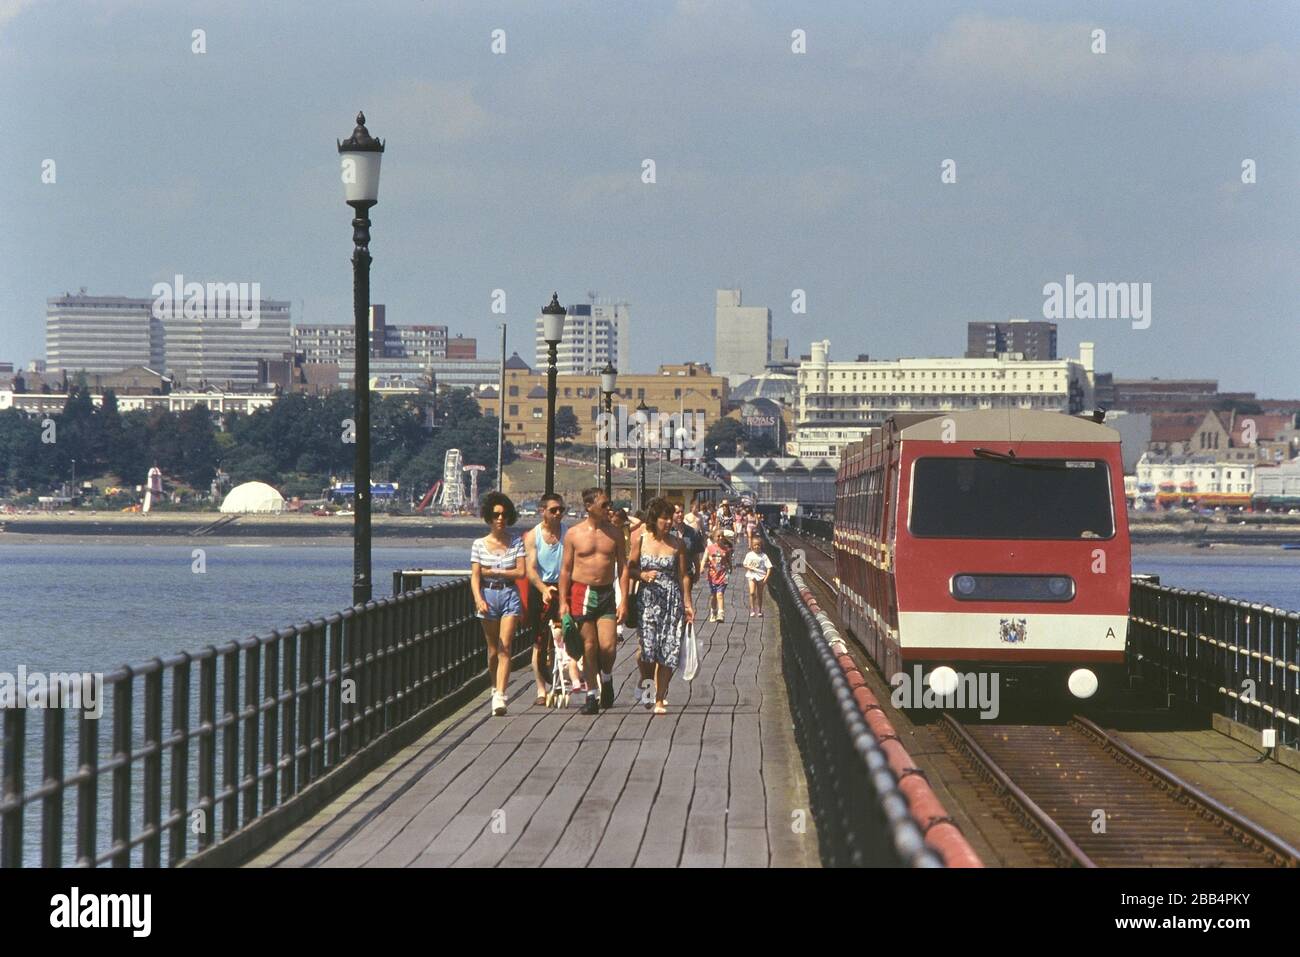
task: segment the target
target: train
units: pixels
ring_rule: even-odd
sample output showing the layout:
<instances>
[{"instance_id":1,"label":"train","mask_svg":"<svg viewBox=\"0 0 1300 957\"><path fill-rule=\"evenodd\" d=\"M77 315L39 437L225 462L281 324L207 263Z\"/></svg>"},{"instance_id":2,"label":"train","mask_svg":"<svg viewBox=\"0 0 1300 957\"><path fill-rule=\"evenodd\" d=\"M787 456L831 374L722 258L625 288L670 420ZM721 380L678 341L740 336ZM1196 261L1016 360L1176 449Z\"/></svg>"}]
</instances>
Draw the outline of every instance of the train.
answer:
<instances>
[{"instance_id":1,"label":"train","mask_svg":"<svg viewBox=\"0 0 1300 957\"><path fill-rule=\"evenodd\" d=\"M1122 685L1129 610L1131 558L1119 433L1101 423L1102 412L1090 418L1035 410L984 410L956 412L896 414L843 451L837 476L834 530L837 598L841 620L867 650L890 684L921 685L938 698L960 693L968 676L982 676L1049 695L1084 700Z\"/></svg>"}]
</instances>

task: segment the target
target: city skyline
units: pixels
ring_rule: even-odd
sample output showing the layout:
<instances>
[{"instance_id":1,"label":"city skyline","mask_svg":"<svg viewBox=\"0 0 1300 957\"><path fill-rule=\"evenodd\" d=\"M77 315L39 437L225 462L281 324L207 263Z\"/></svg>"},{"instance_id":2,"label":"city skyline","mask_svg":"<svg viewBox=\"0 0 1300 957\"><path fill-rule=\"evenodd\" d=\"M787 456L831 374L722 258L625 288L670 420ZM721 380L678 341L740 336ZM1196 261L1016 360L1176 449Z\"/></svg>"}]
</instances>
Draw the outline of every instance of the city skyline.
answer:
<instances>
[{"instance_id":1,"label":"city skyline","mask_svg":"<svg viewBox=\"0 0 1300 957\"><path fill-rule=\"evenodd\" d=\"M824 336L845 356L961 355L966 323L1043 319L1049 283L1150 284L1148 329L1123 318L1058 320L1062 355L1094 340L1102 368L1122 377L1215 377L1225 389L1282 397L1294 393L1297 198L1290 183L1300 144L1284 118L1300 104L1300 33L1294 8L1261 3L1248 15L1162 5L1136 11L1105 3L1082 15L1057 4L909 11L831 4L789 13L763 3L676 3L634 13L582 2L560 10L378 7L364 22L324 23L298 4L267 10L247 3L199 13L147 3L0 5L0 79L11 92L0 112L21 145L0 160L21 228L0 239L16 268L0 277L2 357L20 366L44 353L44 300L65 290L132 293L181 273L200 281L255 282L289 299L301 324L346 323L350 314L349 227L334 147L360 108L389 145L374 223L372 293L398 324L445 323L484 343L497 341L496 322L509 322L509 351L530 357L534 317L555 289L573 303L589 288L615 291L632 304L632 368L715 357L700 329L712 320L714 291L738 284L749 302L772 309L772 336L789 339L796 357ZM383 51L364 72L335 70L356 48ZM505 316L491 312L496 289L508 296ZM1096 28L1106 29L1106 53L1091 51ZM495 29L505 30L506 53L491 52ZM806 53L792 51L795 30L806 32ZM1162 29L1174 10L1183 31ZM580 57L585 69L552 69Z\"/></svg>"}]
</instances>

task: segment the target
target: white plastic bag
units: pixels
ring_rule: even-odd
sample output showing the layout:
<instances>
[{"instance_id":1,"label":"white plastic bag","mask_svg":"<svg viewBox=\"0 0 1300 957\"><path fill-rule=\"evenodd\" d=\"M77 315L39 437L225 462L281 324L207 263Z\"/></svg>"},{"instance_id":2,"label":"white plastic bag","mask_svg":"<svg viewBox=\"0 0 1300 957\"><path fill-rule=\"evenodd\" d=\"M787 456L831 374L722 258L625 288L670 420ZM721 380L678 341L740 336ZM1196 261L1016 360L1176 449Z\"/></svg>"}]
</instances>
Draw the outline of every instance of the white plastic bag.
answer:
<instances>
[{"instance_id":1,"label":"white plastic bag","mask_svg":"<svg viewBox=\"0 0 1300 957\"><path fill-rule=\"evenodd\" d=\"M693 680L698 669L698 651L693 624L686 622L684 626L683 651L685 661L682 676L685 681L689 682Z\"/></svg>"}]
</instances>

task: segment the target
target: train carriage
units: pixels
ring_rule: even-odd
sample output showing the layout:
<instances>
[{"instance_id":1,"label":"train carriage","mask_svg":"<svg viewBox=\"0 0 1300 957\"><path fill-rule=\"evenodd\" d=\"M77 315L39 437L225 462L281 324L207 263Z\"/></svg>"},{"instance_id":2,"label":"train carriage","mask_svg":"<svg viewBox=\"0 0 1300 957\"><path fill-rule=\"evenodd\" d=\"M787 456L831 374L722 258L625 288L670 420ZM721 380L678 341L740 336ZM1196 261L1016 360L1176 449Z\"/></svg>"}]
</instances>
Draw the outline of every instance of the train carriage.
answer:
<instances>
[{"instance_id":1,"label":"train carriage","mask_svg":"<svg viewBox=\"0 0 1300 957\"><path fill-rule=\"evenodd\" d=\"M951 694L961 673L995 672L1012 682L1032 680L1054 692L1087 699L1123 668L1128 614L1130 555L1119 433L1093 420L1045 411L992 410L895 416L843 453L837 481L834 537L841 618L868 649L886 677L917 672L936 694Z\"/></svg>"}]
</instances>

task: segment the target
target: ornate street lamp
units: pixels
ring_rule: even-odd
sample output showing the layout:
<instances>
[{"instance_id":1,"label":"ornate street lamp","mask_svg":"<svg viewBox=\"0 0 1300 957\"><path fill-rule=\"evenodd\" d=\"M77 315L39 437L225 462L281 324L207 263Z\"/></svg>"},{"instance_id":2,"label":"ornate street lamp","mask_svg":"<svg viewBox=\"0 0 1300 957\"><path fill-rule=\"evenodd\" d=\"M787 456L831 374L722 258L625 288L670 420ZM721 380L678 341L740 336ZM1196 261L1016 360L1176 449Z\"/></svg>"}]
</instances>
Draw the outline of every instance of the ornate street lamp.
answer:
<instances>
[{"instance_id":1,"label":"ornate street lamp","mask_svg":"<svg viewBox=\"0 0 1300 957\"><path fill-rule=\"evenodd\" d=\"M545 491L551 494L554 490L555 452L555 406L557 390L557 347L563 336L566 311L558 300L558 293L554 293L551 302L542 310L543 324L543 337L548 346L547 389L547 427L545 481Z\"/></svg>"},{"instance_id":2,"label":"ornate street lamp","mask_svg":"<svg viewBox=\"0 0 1300 957\"><path fill-rule=\"evenodd\" d=\"M612 396L616 388L617 376L617 370L612 366L612 362L608 361L601 373L601 387L604 398L604 409L606 414L605 443L605 491L607 498L612 498L612 445L609 434L609 425L612 408Z\"/></svg>"},{"instance_id":3,"label":"ornate street lamp","mask_svg":"<svg viewBox=\"0 0 1300 957\"><path fill-rule=\"evenodd\" d=\"M637 510L644 510L645 506L646 486L645 461L645 452L648 441L647 433L649 418L648 414L649 410L642 398L637 405L636 410L640 418L639 423L638 461Z\"/></svg>"},{"instance_id":4,"label":"ornate street lamp","mask_svg":"<svg viewBox=\"0 0 1300 957\"><path fill-rule=\"evenodd\" d=\"M369 375L370 336L368 327L370 254L368 248L370 237L369 209L376 205L384 142L371 137L365 126L365 114L358 112L356 127L348 140L336 143L341 161L341 176L345 189L345 202L354 209L353 230L354 249L353 258L355 343L354 400L355 429L354 502L354 560L353 603L363 604L372 598Z\"/></svg>"}]
</instances>

